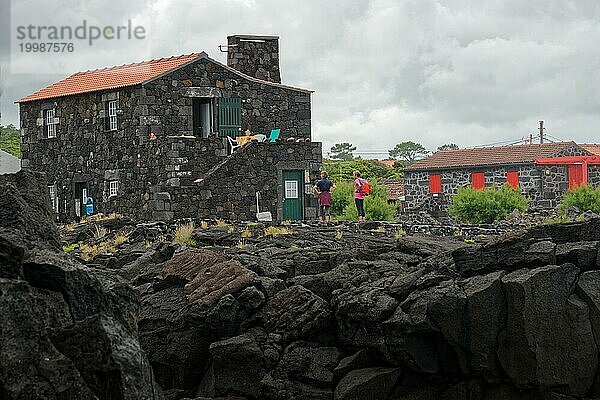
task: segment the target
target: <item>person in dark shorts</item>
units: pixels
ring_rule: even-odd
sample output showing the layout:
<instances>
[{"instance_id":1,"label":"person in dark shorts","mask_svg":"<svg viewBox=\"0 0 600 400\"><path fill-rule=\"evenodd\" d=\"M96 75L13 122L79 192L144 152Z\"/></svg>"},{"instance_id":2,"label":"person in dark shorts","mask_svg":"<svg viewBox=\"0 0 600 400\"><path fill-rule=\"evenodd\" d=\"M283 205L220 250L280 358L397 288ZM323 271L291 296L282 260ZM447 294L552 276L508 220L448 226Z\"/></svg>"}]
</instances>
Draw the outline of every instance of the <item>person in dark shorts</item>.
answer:
<instances>
[{"instance_id":1,"label":"person in dark shorts","mask_svg":"<svg viewBox=\"0 0 600 400\"><path fill-rule=\"evenodd\" d=\"M321 179L317 181L313 189L315 193L318 197L319 205L319 216L321 222L329 222L330 218L330 214L332 202L332 193L336 188L335 184L330 180L328 179L328 175L326 171L321 171Z\"/></svg>"},{"instance_id":2,"label":"person in dark shorts","mask_svg":"<svg viewBox=\"0 0 600 400\"><path fill-rule=\"evenodd\" d=\"M353 175L354 177L354 196L355 204L357 209L358 217L358 222L364 222L365 220L364 200L364 196L362 192L362 187L366 182L361 176L360 171L354 171Z\"/></svg>"}]
</instances>

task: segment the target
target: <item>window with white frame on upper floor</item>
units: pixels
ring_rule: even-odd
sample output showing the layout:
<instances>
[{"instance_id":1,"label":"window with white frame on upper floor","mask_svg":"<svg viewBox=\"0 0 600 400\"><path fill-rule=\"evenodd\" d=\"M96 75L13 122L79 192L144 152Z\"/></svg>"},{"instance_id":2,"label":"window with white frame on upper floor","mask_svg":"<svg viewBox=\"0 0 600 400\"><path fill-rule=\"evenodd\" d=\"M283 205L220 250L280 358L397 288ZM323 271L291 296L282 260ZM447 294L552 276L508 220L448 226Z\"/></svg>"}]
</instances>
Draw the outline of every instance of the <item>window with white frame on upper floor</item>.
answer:
<instances>
[{"instance_id":1,"label":"window with white frame on upper floor","mask_svg":"<svg viewBox=\"0 0 600 400\"><path fill-rule=\"evenodd\" d=\"M108 101L108 130L117 130L117 101L115 100L111 100L113 101Z\"/></svg>"},{"instance_id":2,"label":"window with white frame on upper floor","mask_svg":"<svg viewBox=\"0 0 600 400\"><path fill-rule=\"evenodd\" d=\"M119 186L119 182L117 181L110 181L109 184L109 197L117 196L118 194Z\"/></svg>"},{"instance_id":3,"label":"window with white frame on upper floor","mask_svg":"<svg viewBox=\"0 0 600 400\"><path fill-rule=\"evenodd\" d=\"M49 185L48 188L50 200L51 200L52 208L55 212L58 212L58 198L56 189L56 185Z\"/></svg>"},{"instance_id":4,"label":"window with white frame on upper floor","mask_svg":"<svg viewBox=\"0 0 600 400\"><path fill-rule=\"evenodd\" d=\"M118 127L117 112L117 100L108 100L104 105L104 131L116 131Z\"/></svg>"},{"instance_id":5,"label":"window with white frame on upper floor","mask_svg":"<svg viewBox=\"0 0 600 400\"><path fill-rule=\"evenodd\" d=\"M56 136L56 128L55 109L46 109L48 110L44 110L44 124L45 134L46 138L55 138Z\"/></svg>"}]
</instances>

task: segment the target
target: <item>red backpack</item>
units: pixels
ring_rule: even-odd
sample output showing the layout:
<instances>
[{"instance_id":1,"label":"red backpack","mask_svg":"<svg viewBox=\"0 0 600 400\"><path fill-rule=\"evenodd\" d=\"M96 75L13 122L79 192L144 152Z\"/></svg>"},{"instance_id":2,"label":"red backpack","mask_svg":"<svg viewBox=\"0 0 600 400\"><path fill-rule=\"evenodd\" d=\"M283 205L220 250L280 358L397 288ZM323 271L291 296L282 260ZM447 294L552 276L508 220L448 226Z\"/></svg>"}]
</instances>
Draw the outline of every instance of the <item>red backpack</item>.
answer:
<instances>
[{"instance_id":1,"label":"red backpack","mask_svg":"<svg viewBox=\"0 0 600 400\"><path fill-rule=\"evenodd\" d=\"M363 196L367 196L371 194L372 192L372 187L365 179L364 182L361 187L361 193Z\"/></svg>"}]
</instances>

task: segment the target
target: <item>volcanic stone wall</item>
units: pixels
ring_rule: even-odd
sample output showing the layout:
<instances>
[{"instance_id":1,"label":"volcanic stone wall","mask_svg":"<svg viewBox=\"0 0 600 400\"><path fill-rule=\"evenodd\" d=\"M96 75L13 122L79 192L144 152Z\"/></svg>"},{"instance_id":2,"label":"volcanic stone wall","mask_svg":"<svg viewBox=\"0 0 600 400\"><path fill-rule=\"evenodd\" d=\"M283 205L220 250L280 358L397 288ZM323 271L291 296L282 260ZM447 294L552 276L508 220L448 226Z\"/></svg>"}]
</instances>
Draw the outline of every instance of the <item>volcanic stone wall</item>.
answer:
<instances>
[{"instance_id":1,"label":"volcanic stone wall","mask_svg":"<svg viewBox=\"0 0 600 400\"><path fill-rule=\"evenodd\" d=\"M506 183L508 171L517 171L519 175L519 185L523 194L531 199L531 206L550 209L557 206L568 187L568 167L564 165L536 165L532 163L527 164L457 169L452 169L441 171L405 171L405 178L406 204L408 210L427 210L436 215L444 215L450 203L451 197L457 193L459 188L471 185L471 173L485 172L485 187L499 187ZM441 174L442 193L437 195L429 193L429 174ZM575 145L571 145L552 157L590 155L587 151ZM594 165L589 167L588 180L592 186L600 184L600 169Z\"/></svg>"},{"instance_id":2,"label":"volcanic stone wall","mask_svg":"<svg viewBox=\"0 0 600 400\"><path fill-rule=\"evenodd\" d=\"M238 150L231 156L206 174L201 184L192 186L163 186L155 202L153 218L158 219L180 218L190 216L201 218L219 218L235 220L254 220L256 211L256 192L260 192L260 211L270 211L275 219L282 220L282 200L283 196L282 179L282 170L302 170L305 174L305 183L313 183L318 178L322 163L321 143L251 143ZM313 195L304 193L303 197L304 215L306 219L316 218L317 202Z\"/></svg>"},{"instance_id":3,"label":"volcanic stone wall","mask_svg":"<svg viewBox=\"0 0 600 400\"><path fill-rule=\"evenodd\" d=\"M459 188L471 185L471 174L475 172L485 172L485 187L500 187L506 183L506 174L510 171L519 171L519 185L523 194L530 198L534 207L547 208L553 208L558 205L563 194L568 188L568 175L566 166L536 166L532 165L519 165L489 168L483 168L439 171L405 171L405 184L407 209L426 209L439 214L443 214L450 203L451 196L456 194ZM429 174L441 174L442 193L437 195L429 194Z\"/></svg>"},{"instance_id":4,"label":"volcanic stone wall","mask_svg":"<svg viewBox=\"0 0 600 400\"><path fill-rule=\"evenodd\" d=\"M162 186L186 186L220 162L229 149L225 139L215 137L203 138L192 137L192 98L197 97L233 97L242 99L242 126L256 133L268 134L271 129L281 128L281 137L311 138L310 93L246 79L224 67L209 60L201 59L145 85L104 92L95 92L21 104L22 150L22 167L47 172L47 185L55 185L58 198L58 214L63 222L75 218L75 182L87 182L87 195L94 199L95 212L128 214L143 219L151 218L155 210L153 202L162 196ZM106 102L110 100L117 100L118 130L106 131L104 122ZM57 134L55 138L45 138L43 111L54 108L57 120ZM119 181L119 188L117 196L109 196L109 181ZM214 100L214 126L217 130L218 101ZM149 134L157 135L155 140L150 139Z\"/></svg>"},{"instance_id":5,"label":"volcanic stone wall","mask_svg":"<svg viewBox=\"0 0 600 400\"><path fill-rule=\"evenodd\" d=\"M597 187L600 186L600 165L589 165L588 168L588 181L589 185L593 187Z\"/></svg>"},{"instance_id":6,"label":"volcanic stone wall","mask_svg":"<svg viewBox=\"0 0 600 400\"><path fill-rule=\"evenodd\" d=\"M140 125L145 125L147 130L155 133L159 136L176 135L193 135L192 104L193 98L215 98L213 106L213 126L217 127L218 105L218 98L240 98L242 102L241 106L242 130L250 129L254 133L269 134L272 129L281 129L281 138L311 138L311 101L309 92L284 87L273 84L263 83L244 78L222 65L213 62L207 59L201 59L144 85L140 99Z\"/></svg>"},{"instance_id":7,"label":"volcanic stone wall","mask_svg":"<svg viewBox=\"0 0 600 400\"><path fill-rule=\"evenodd\" d=\"M228 50L227 65L236 69L248 75L264 80L275 82L281 82L279 62L279 38L276 36L255 36L235 35L233 36L228 36Z\"/></svg>"},{"instance_id":8,"label":"volcanic stone wall","mask_svg":"<svg viewBox=\"0 0 600 400\"><path fill-rule=\"evenodd\" d=\"M127 88L112 92L97 92L54 99L23 103L20 105L22 164L24 168L29 168L46 173L48 185L56 185L59 214L62 220L72 219L75 215L74 187L76 182L87 182L87 194L94 199L96 210L102 212L109 212L124 209L135 209L141 207L148 180L152 178L156 172L153 166L147 164L147 154L140 145L143 141L134 118L137 106L137 98L140 89ZM105 104L108 100L118 100L118 129L114 131L104 130ZM55 113L58 123L56 127L57 133L55 138L45 138L43 122L43 110L55 108ZM112 180L119 180L119 194L109 199L108 184ZM135 167L139 160L139 167Z\"/></svg>"}]
</instances>

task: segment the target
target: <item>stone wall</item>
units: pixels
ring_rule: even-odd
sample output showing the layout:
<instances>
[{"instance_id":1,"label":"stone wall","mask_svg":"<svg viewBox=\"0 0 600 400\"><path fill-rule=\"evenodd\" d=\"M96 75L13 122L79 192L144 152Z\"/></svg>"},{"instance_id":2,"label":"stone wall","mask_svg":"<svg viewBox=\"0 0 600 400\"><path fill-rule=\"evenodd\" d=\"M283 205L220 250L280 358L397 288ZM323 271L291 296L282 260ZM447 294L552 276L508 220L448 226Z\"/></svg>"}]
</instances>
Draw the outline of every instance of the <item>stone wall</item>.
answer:
<instances>
[{"instance_id":1,"label":"stone wall","mask_svg":"<svg viewBox=\"0 0 600 400\"><path fill-rule=\"evenodd\" d=\"M302 170L305 174L305 183L314 183L318 178L322 163L322 151L320 143L251 143L238 150L205 176L203 183L192 186L163 187L159 196L153 216L154 219L166 219L192 216L204 219L217 218L236 220L256 220L256 206L255 192L261 192L260 211L270 211L275 219L282 220L282 204L283 192L281 175L283 170ZM303 200L305 220L316 218L317 202L311 193L304 195Z\"/></svg>"},{"instance_id":2,"label":"stone wall","mask_svg":"<svg viewBox=\"0 0 600 400\"><path fill-rule=\"evenodd\" d=\"M589 165L588 168L588 181L589 185L593 187L597 187L600 186L600 165Z\"/></svg>"},{"instance_id":3,"label":"stone wall","mask_svg":"<svg viewBox=\"0 0 600 400\"><path fill-rule=\"evenodd\" d=\"M276 84L262 83L244 78L218 63L203 58L146 84L112 91L96 92L20 104L23 167L46 172L48 185L55 185L58 198L58 211L61 222L76 219L75 184L80 181L86 184L87 195L94 199L95 212L109 213L114 212L150 219L156 210L154 202L167 196L163 194L163 187L187 186L223 160L229 149L226 139L214 137L204 138L192 137L192 97L237 97L242 99L242 124L256 133L268 134L271 129L280 128L282 139L293 137L311 138L310 92L287 88ZM110 100L117 100L118 128L114 131L106 131L104 123L106 103ZM45 138L43 123L43 110L53 108L58 122L56 138ZM119 188L117 196L109 196L109 181L119 181ZM215 128L218 111L216 100L214 104ZM155 133L156 141L149 138L149 133ZM178 215L186 216L179 210Z\"/></svg>"},{"instance_id":4,"label":"stone wall","mask_svg":"<svg viewBox=\"0 0 600 400\"><path fill-rule=\"evenodd\" d=\"M233 35L235 36L228 36L228 44L227 65L239 71L262 80L281 83L281 79L279 63L279 38L276 36Z\"/></svg>"},{"instance_id":5,"label":"stone wall","mask_svg":"<svg viewBox=\"0 0 600 400\"><path fill-rule=\"evenodd\" d=\"M215 132L218 120L218 98L241 98L242 130L250 129L254 133L269 134L272 129L281 129L281 138L311 138L311 101L310 92L287 88L280 85L254 81L246 79L219 64L207 59L201 59L146 84L141 90L140 105L135 116L148 132L152 131L159 136L193 135L192 104L193 98L214 98L212 107L214 120L213 124Z\"/></svg>"},{"instance_id":6,"label":"stone wall","mask_svg":"<svg viewBox=\"0 0 600 400\"><path fill-rule=\"evenodd\" d=\"M196 180L222 161L227 155L228 145L223 138L210 138L204 139L191 136L169 136L167 137L158 139L151 145L156 147L155 160L157 167L159 184L169 186L190 186Z\"/></svg>"},{"instance_id":7,"label":"stone wall","mask_svg":"<svg viewBox=\"0 0 600 400\"><path fill-rule=\"evenodd\" d=\"M147 153L140 146L140 135L135 121L130 118L137 106L137 96L140 90L131 87L112 92L97 92L43 101L21 103L20 108L22 161L23 167L45 172L48 185L56 185L60 220L68 220L75 217L74 187L76 182L87 182L87 194L94 199L96 211L107 213L124 209L134 209L142 207L144 194L148 188L148 180L156 174L154 166L147 163ZM118 128L115 132L104 130L105 104L108 100L118 100ZM45 138L42 116L43 109L54 108L58 121L56 138ZM119 180L119 196L109 198L108 185L109 180ZM139 158L142 164L136 167Z\"/></svg>"},{"instance_id":8,"label":"stone wall","mask_svg":"<svg viewBox=\"0 0 600 400\"><path fill-rule=\"evenodd\" d=\"M530 198L532 207L549 209L557 206L568 188L568 167L564 165L541 165L537 166L533 163L500 166L476 167L467 167L460 169L456 169L424 171L414 171L408 170L404 172L404 180L406 195L406 209L411 210L426 210L437 216L444 215L453 195L457 193L459 188L471 185L471 173L485 172L485 186L490 187L494 186L499 187L506 183L507 171L518 171L519 177L519 185L523 194ZM587 155L592 154L575 144L566 146L562 151L556 153L551 157L561 157ZM429 174L441 174L442 193L437 195L429 193ZM600 175L590 167L589 183L593 185L600 183Z\"/></svg>"},{"instance_id":9,"label":"stone wall","mask_svg":"<svg viewBox=\"0 0 600 400\"><path fill-rule=\"evenodd\" d=\"M537 166L530 164L528 165L517 165L497 167L463 169L440 171L405 171L405 185L407 209L424 209L429 210L437 216L444 214L446 209L450 203L451 197L457 193L459 188L471 185L471 174L475 172L485 172L485 187L499 187L506 183L506 174L510 171L519 171L519 185L523 194L530 198L532 207L547 208L553 208L557 206L564 193L568 188L568 176L567 167L563 165L555 166ZM437 195L429 193L429 174L441 174L442 193Z\"/></svg>"}]
</instances>

